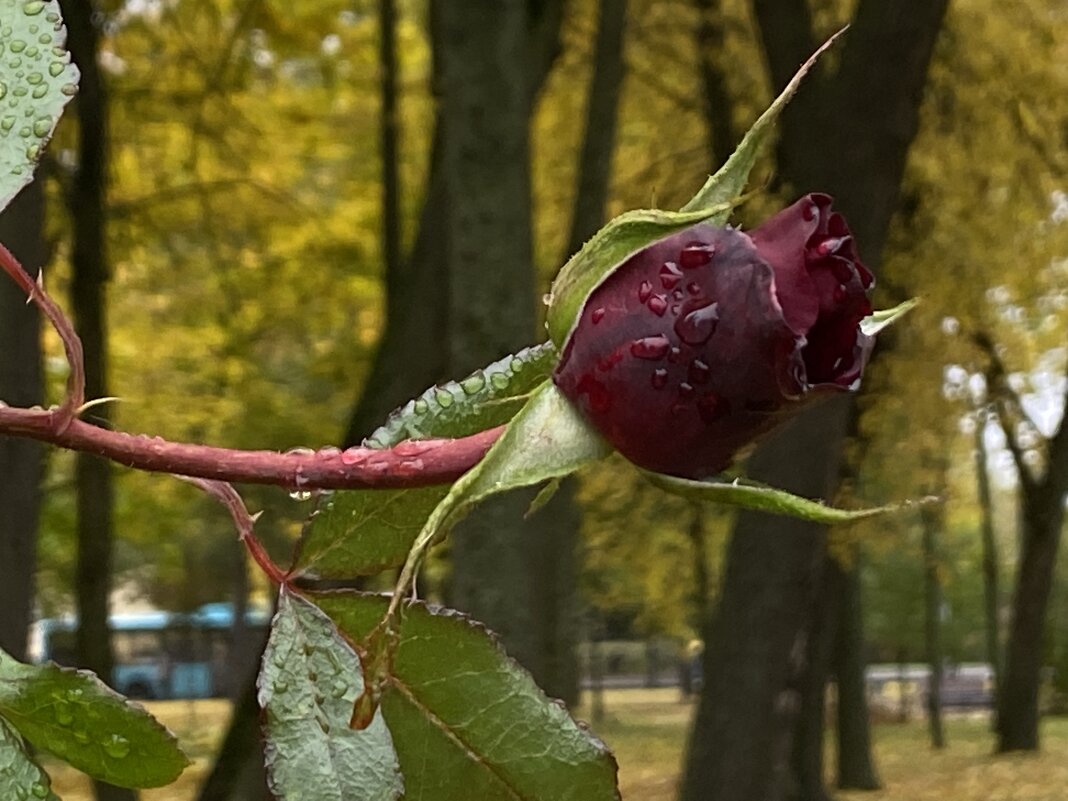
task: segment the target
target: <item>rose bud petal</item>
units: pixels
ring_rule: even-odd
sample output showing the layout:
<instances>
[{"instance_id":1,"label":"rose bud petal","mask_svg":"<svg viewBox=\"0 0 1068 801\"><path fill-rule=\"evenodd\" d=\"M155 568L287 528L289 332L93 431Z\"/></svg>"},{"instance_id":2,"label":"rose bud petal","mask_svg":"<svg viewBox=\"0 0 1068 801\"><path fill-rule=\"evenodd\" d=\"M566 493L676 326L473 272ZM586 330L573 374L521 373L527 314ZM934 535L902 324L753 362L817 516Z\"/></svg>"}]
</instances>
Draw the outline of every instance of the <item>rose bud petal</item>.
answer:
<instances>
[{"instance_id":1,"label":"rose bud petal","mask_svg":"<svg viewBox=\"0 0 1068 801\"><path fill-rule=\"evenodd\" d=\"M702 223L657 241L623 262L589 297L565 346L553 380L616 449L642 468L681 477L704 478L726 469L739 450L795 413L816 390L855 389L874 341L860 330L860 321L872 311L867 296L874 279L860 261L845 219L831 210L831 197L813 193L776 215L748 234Z\"/></svg>"}]
</instances>

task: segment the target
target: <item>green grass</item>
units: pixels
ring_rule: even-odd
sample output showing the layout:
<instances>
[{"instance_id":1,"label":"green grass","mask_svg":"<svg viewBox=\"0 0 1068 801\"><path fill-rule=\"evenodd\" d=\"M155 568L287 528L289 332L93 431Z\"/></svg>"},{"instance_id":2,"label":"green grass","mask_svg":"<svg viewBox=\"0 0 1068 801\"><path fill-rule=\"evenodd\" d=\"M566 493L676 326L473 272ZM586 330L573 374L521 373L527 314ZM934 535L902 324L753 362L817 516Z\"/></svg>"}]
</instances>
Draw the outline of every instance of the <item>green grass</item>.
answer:
<instances>
[{"instance_id":1,"label":"green grass","mask_svg":"<svg viewBox=\"0 0 1068 801\"><path fill-rule=\"evenodd\" d=\"M882 723L874 728L877 767L885 789L869 793L838 793L841 801L1063 801L1068 797L1068 718L1048 719L1043 726L1043 751L1036 755L993 756L993 741L987 720L979 715L949 718L946 728L948 748L940 752L931 750L924 722ZM693 704L679 702L676 689L650 690L618 690L605 692L605 718L592 727L615 752L620 766L620 787L625 801L674 801ZM230 705L222 701L149 703L148 708L178 735L194 763L174 786L141 793L142 801L190 801L211 763L212 754L227 725ZM58 794L66 801L91 801L88 782L80 774L52 760L46 760ZM588 720L592 714L587 705L578 710L578 717Z\"/></svg>"}]
</instances>

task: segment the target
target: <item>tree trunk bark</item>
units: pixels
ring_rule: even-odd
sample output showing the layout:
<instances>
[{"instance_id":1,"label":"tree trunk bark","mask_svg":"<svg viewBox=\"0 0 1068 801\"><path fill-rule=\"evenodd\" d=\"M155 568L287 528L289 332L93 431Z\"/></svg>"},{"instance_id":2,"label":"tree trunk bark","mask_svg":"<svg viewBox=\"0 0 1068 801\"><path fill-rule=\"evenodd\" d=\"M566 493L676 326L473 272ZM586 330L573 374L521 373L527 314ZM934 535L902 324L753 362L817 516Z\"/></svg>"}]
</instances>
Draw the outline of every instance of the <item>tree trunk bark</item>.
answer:
<instances>
[{"instance_id":1,"label":"tree trunk bark","mask_svg":"<svg viewBox=\"0 0 1068 801\"><path fill-rule=\"evenodd\" d=\"M37 557L37 539L41 499L40 484L44 474L44 450L41 444L21 438L0 437L0 508L3 512L3 521L0 525L0 648L18 659L26 659L27 635L32 613ZM25 296L12 282L4 280L0 289L0 399L12 406L29 407L43 403L40 317L36 306L26 304ZM33 277L43 267L48 255L43 236L45 206L43 187L39 178L22 190L0 216L0 239Z\"/></svg>"},{"instance_id":2,"label":"tree trunk bark","mask_svg":"<svg viewBox=\"0 0 1068 801\"><path fill-rule=\"evenodd\" d=\"M999 628L999 562L998 547L994 531L993 510L985 441L986 413L978 413L976 417L975 439L977 491L981 515L982 563L984 587L984 608L986 657L992 671L994 708L996 709L1000 685L1001 666Z\"/></svg>"},{"instance_id":3,"label":"tree trunk bark","mask_svg":"<svg viewBox=\"0 0 1068 801\"><path fill-rule=\"evenodd\" d=\"M877 790L880 786L872 756L870 726L865 669L863 623L860 580L861 558L860 548L855 548L853 561L848 570L835 560L829 566L836 588L835 593L840 608L836 647L834 661L837 680L837 785L840 789Z\"/></svg>"},{"instance_id":4,"label":"tree trunk bark","mask_svg":"<svg viewBox=\"0 0 1068 801\"><path fill-rule=\"evenodd\" d=\"M1045 623L1064 514L1064 489L1051 487L1048 480L1024 495L1022 552L1020 556L1013 605L1012 623L1007 647L1004 673L998 701L998 750L1002 752L1021 750L1036 750L1039 746L1039 724L1038 694L1040 685Z\"/></svg>"},{"instance_id":5,"label":"tree trunk bark","mask_svg":"<svg viewBox=\"0 0 1068 801\"><path fill-rule=\"evenodd\" d=\"M738 141L738 134L734 129L732 113L733 104L728 91L726 77L720 65L721 51L724 39L723 14L720 0L693 0L699 18L695 32L700 76L703 93L704 109L708 135L708 152L713 172L727 161Z\"/></svg>"},{"instance_id":6,"label":"tree trunk bark","mask_svg":"<svg viewBox=\"0 0 1068 801\"><path fill-rule=\"evenodd\" d=\"M945 746L941 700L941 683L943 667L943 654L941 632L942 591L939 573L940 559L937 544L937 538L943 528L943 518L940 509L926 507L921 511L924 564L925 610L925 648L929 671L926 703L932 747L939 750Z\"/></svg>"},{"instance_id":7,"label":"tree trunk bark","mask_svg":"<svg viewBox=\"0 0 1068 801\"><path fill-rule=\"evenodd\" d=\"M78 167L72 182L69 199L73 231L71 293L73 316L84 350L86 399L107 397L107 339L106 284L109 277L106 252L106 218L108 110L104 84L97 65L98 36L92 3L64 0L60 3L68 29L68 46L82 76L76 106L79 123ZM113 482L110 462L99 457L78 453L75 466L78 553L75 576L79 625L76 637L77 664L94 671L105 681L110 683L113 663L108 619L112 564L112 540ZM94 781L94 788L98 801L126 801L136 796L132 791ZM107 408L98 406L91 415L94 423L107 427Z\"/></svg>"},{"instance_id":8,"label":"tree trunk bark","mask_svg":"<svg viewBox=\"0 0 1068 801\"><path fill-rule=\"evenodd\" d=\"M797 521L742 513L736 520L721 603L706 633L705 682L690 742L682 793L682 801L762 801L781 798L789 787L787 761L796 718L798 683L810 622L813 565L821 564L824 539L820 529ZM836 206L848 217L865 260L876 267L897 202L905 157L918 127L918 108L933 47L947 4L946 0L914 0L891 4L878 0L861 0L834 79L813 76L784 114L778 156L780 171L796 192L822 190L836 195ZM755 478L812 497L832 498L848 417L848 400L838 399L818 406L762 446L751 460L749 473ZM754 13L760 27L774 84L781 87L815 46L805 0L754 0Z\"/></svg>"}]
</instances>

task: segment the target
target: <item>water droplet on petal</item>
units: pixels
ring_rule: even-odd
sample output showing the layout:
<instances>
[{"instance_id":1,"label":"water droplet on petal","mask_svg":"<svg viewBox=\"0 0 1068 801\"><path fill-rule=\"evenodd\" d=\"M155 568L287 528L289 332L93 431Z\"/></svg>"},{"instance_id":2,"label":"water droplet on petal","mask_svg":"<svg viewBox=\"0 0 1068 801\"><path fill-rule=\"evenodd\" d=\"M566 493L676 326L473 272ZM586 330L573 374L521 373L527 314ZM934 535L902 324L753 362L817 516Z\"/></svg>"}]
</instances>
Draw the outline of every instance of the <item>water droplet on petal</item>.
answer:
<instances>
[{"instance_id":1,"label":"water droplet on petal","mask_svg":"<svg viewBox=\"0 0 1068 801\"><path fill-rule=\"evenodd\" d=\"M653 372L651 380L652 386L656 389L661 389L667 384L668 376L668 370L660 368Z\"/></svg>"},{"instance_id":2,"label":"water droplet on petal","mask_svg":"<svg viewBox=\"0 0 1068 801\"><path fill-rule=\"evenodd\" d=\"M810 204L803 209L803 219L810 222L816 219L818 215L818 207L814 204Z\"/></svg>"},{"instance_id":3,"label":"water droplet on petal","mask_svg":"<svg viewBox=\"0 0 1068 801\"><path fill-rule=\"evenodd\" d=\"M665 335L656 335L636 340L631 343L630 350L632 355L638 358L649 360L658 360L664 358L667 354L671 346L669 341Z\"/></svg>"},{"instance_id":4,"label":"water droplet on petal","mask_svg":"<svg viewBox=\"0 0 1068 801\"><path fill-rule=\"evenodd\" d=\"M674 330L681 340L692 346L700 345L706 342L713 334L719 319L718 304L713 302L698 307L680 317L675 323Z\"/></svg>"},{"instance_id":5,"label":"water droplet on petal","mask_svg":"<svg viewBox=\"0 0 1068 801\"><path fill-rule=\"evenodd\" d=\"M604 307L600 307L593 310L591 314L591 320L592 324L596 325L604 318L606 311Z\"/></svg>"},{"instance_id":6,"label":"water droplet on petal","mask_svg":"<svg viewBox=\"0 0 1068 801\"><path fill-rule=\"evenodd\" d=\"M683 248L679 255L679 264L684 269L694 269L709 264L711 261L715 252L714 245L698 242L692 242Z\"/></svg>"},{"instance_id":7,"label":"water droplet on petal","mask_svg":"<svg viewBox=\"0 0 1068 801\"><path fill-rule=\"evenodd\" d=\"M711 369L706 363L699 359L695 359L690 365L688 371L688 379L691 384L704 384L711 378Z\"/></svg>"},{"instance_id":8,"label":"water droplet on petal","mask_svg":"<svg viewBox=\"0 0 1068 801\"><path fill-rule=\"evenodd\" d=\"M817 245L816 250L820 256L826 256L838 252L852 237L844 236L846 237L832 237L824 240Z\"/></svg>"},{"instance_id":9,"label":"water droplet on petal","mask_svg":"<svg viewBox=\"0 0 1068 801\"><path fill-rule=\"evenodd\" d=\"M687 399L693 396L694 392L693 386L688 383L684 382L679 385L679 395L680 399Z\"/></svg>"},{"instance_id":10,"label":"water droplet on petal","mask_svg":"<svg viewBox=\"0 0 1068 801\"><path fill-rule=\"evenodd\" d=\"M658 316L663 316L668 306L667 299L662 295L657 294L649 298L647 305L652 312Z\"/></svg>"},{"instance_id":11,"label":"water droplet on petal","mask_svg":"<svg viewBox=\"0 0 1068 801\"><path fill-rule=\"evenodd\" d=\"M669 261L663 264L659 272L661 283L664 289L669 290L674 288L682 278L682 274L677 264L673 262Z\"/></svg>"},{"instance_id":12,"label":"water droplet on petal","mask_svg":"<svg viewBox=\"0 0 1068 801\"><path fill-rule=\"evenodd\" d=\"M648 301L652 293L652 287L651 283L647 281L642 281L639 287L638 296L639 302L644 304Z\"/></svg>"},{"instance_id":13,"label":"water droplet on petal","mask_svg":"<svg viewBox=\"0 0 1068 801\"><path fill-rule=\"evenodd\" d=\"M701 294L702 290L700 285L696 282L691 282L686 286L687 292L691 295L697 295Z\"/></svg>"},{"instance_id":14,"label":"water droplet on petal","mask_svg":"<svg viewBox=\"0 0 1068 801\"><path fill-rule=\"evenodd\" d=\"M699 414L704 422L708 424L714 423L730 412L730 404L728 400L714 392L710 392L703 395L697 402L697 407Z\"/></svg>"}]
</instances>

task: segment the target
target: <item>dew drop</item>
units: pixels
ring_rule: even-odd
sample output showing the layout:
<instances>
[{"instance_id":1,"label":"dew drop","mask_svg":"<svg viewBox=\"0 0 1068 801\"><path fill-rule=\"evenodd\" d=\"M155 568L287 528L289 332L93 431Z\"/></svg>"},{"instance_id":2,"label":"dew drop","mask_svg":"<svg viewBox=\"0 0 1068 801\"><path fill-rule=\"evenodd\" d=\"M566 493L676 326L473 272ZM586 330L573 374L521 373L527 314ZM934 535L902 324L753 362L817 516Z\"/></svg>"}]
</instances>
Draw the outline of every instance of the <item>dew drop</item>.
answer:
<instances>
[{"instance_id":1,"label":"dew drop","mask_svg":"<svg viewBox=\"0 0 1068 801\"><path fill-rule=\"evenodd\" d=\"M55 717L60 726L68 727L73 723L74 717L69 704L63 701L60 701L55 704Z\"/></svg>"},{"instance_id":2,"label":"dew drop","mask_svg":"<svg viewBox=\"0 0 1068 801\"><path fill-rule=\"evenodd\" d=\"M24 40L16 39L8 43L8 47L12 53L21 53L27 48L27 44ZM16 66L13 62L11 66Z\"/></svg>"},{"instance_id":3,"label":"dew drop","mask_svg":"<svg viewBox=\"0 0 1068 801\"><path fill-rule=\"evenodd\" d=\"M638 290L638 299L640 303L646 303L649 299L652 293L652 284L647 281L642 281Z\"/></svg>"},{"instance_id":4,"label":"dew drop","mask_svg":"<svg viewBox=\"0 0 1068 801\"><path fill-rule=\"evenodd\" d=\"M52 43L53 39L51 35L47 33L43 33L38 37L38 42L43 45L48 45Z\"/></svg>"},{"instance_id":5,"label":"dew drop","mask_svg":"<svg viewBox=\"0 0 1068 801\"><path fill-rule=\"evenodd\" d=\"M299 502L305 502L311 499L313 493L305 490L294 490L289 493L289 497L293 500Z\"/></svg>"},{"instance_id":6,"label":"dew drop","mask_svg":"<svg viewBox=\"0 0 1068 801\"><path fill-rule=\"evenodd\" d=\"M503 390L507 388L509 384L509 377L502 373L495 373L491 375L490 381L493 387L498 390Z\"/></svg>"},{"instance_id":7,"label":"dew drop","mask_svg":"<svg viewBox=\"0 0 1068 801\"><path fill-rule=\"evenodd\" d=\"M730 405L729 401L716 393L710 392L703 395L697 402L697 407L699 415L706 424L711 424L721 419L730 412Z\"/></svg>"},{"instance_id":8,"label":"dew drop","mask_svg":"<svg viewBox=\"0 0 1068 801\"><path fill-rule=\"evenodd\" d=\"M690 365L688 371L688 378L690 383L697 385L706 383L711 378L711 369L706 363L699 359L695 359Z\"/></svg>"},{"instance_id":9,"label":"dew drop","mask_svg":"<svg viewBox=\"0 0 1068 801\"><path fill-rule=\"evenodd\" d=\"M40 99L44 97L48 92L48 85L44 83L40 83L34 87L32 93L32 97L36 99Z\"/></svg>"},{"instance_id":10,"label":"dew drop","mask_svg":"<svg viewBox=\"0 0 1068 801\"><path fill-rule=\"evenodd\" d=\"M439 387L435 389L434 395L436 401L441 408L448 408L453 404L454 400L453 394L446 389Z\"/></svg>"},{"instance_id":11,"label":"dew drop","mask_svg":"<svg viewBox=\"0 0 1068 801\"><path fill-rule=\"evenodd\" d=\"M331 695L336 699L341 699L348 693L349 686L345 681L338 679L332 684Z\"/></svg>"},{"instance_id":12,"label":"dew drop","mask_svg":"<svg viewBox=\"0 0 1068 801\"><path fill-rule=\"evenodd\" d=\"M604 307L598 307L592 311L591 316L591 323L595 325L597 324L604 318L606 311Z\"/></svg>"},{"instance_id":13,"label":"dew drop","mask_svg":"<svg viewBox=\"0 0 1068 801\"><path fill-rule=\"evenodd\" d=\"M682 278L682 274L676 263L669 261L663 264L659 272L661 283L664 289L669 290L674 288Z\"/></svg>"},{"instance_id":14,"label":"dew drop","mask_svg":"<svg viewBox=\"0 0 1068 801\"><path fill-rule=\"evenodd\" d=\"M54 12L47 13L45 18L47 22L52 23L57 23L60 21L60 17L58 13Z\"/></svg>"},{"instance_id":15,"label":"dew drop","mask_svg":"<svg viewBox=\"0 0 1068 801\"><path fill-rule=\"evenodd\" d=\"M5 115L0 121L0 131L7 133L12 129L16 121L16 117L13 115Z\"/></svg>"},{"instance_id":16,"label":"dew drop","mask_svg":"<svg viewBox=\"0 0 1068 801\"><path fill-rule=\"evenodd\" d=\"M8 89L6 83L0 80L0 99L6 96Z\"/></svg>"},{"instance_id":17,"label":"dew drop","mask_svg":"<svg viewBox=\"0 0 1068 801\"><path fill-rule=\"evenodd\" d=\"M43 784L39 782L36 782L31 785L30 792L34 797L42 799L47 797L49 793L48 788Z\"/></svg>"},{"instance_id":18,"label":"dew drop","mask_svg":"<svg viewBox=\"0 0 1068 801\"><path fill-rule=\"evenodd\" d=\"M668 361L671 363L678 363L681 359L681 349L677 347L671 347L668 357Z\"/></svg>"},{"instance_id":19,"label":"dew drop","mask_svg":"<svg viewBox=\"0 0 1068 801\"><path fill-rule=\"evenodd\" d=\"M832 296L835 303L841 303L845 299L847 294L847 290L845 286L837 285L833 291Z\"/></svg>"},{"instance_id":20,"label":"dew drop","mask_svg":"<svg viewBox=\"0 0 1068 801\"><path fill-rule=\"evenodd\" d=\"M608 372L623 359L623 353L618 351L614 351L599 358L597 362L598 369L602 372Z\"/></svg>"},{"instance_id":21,"label":"dew drop","mask_svg":"<svg viewBox=\"0 0 1068 801\"><path fill-rule=\"evenodd\" d=\"M679 395L680 399L687 399L693 396L694 392L693 386L690 383L684 382L679 385Z\"/></svg>"},{"instance_id":22,"label":"dew drop","mask_svg":"<svg viewBox=\"0 0 1068 801\"><path fill-rule=\"evenodd\" d=\"M20 785L16 785L15 789L16 797L19 801L25 801L28 797L28 791L24 787Z\"/></svg>"},{"instance_id":23,"label":"dew drop","mask_svg":"<svg viewBox=\"0 0 1068 801\"><path fill-rule=\"evenodd\" d=\"M576 387L578 393L587 396L591 410L595 412L605 412L611 406L611 397L606 387L599 381L588 373L581 378Z\"/></svg>"},{"instance_id":24,"label":"dew drop","mask_svg":"<svg viewBox=\"0 0 1068 801\"><path fill-rule=\"evenodd\" d=\"M687 292L691 295L697 295L701 294L702 289L700 285L696 282L691 282L686 286Z\"/></svg>"},{"instance_id":25,"label":"dew drop","mask_svg":"<svg viewBox=\"0 0 1068 801\"><path fill-rule=\"evenodd\" d=\"M128 739L121 735L117 734L111 734L108 738L103 741L102 746L106 754L116 759L124 759L130 752L130 743Z\"/></svg>"},{"instance_id":26,"label":"dew drop","mask_svg":"<svg viewBox=\"0 0 1068 801\"><path fill-rule=\"evenodd\" d=\"M40 13L44 8L46 4L43 0L30 0L30 2L26 2L23 6L23 12L28 16L34 16Z\"/></svg>"},{"instance_id":27,"label":"dew drop","mask_svg":"<svg viewBox=\"0 0 1068 801\"><path fill-rule=\"evenodd\" d=\"M662 295L657 294L649 298L647 305L652 312L658 316L663 316L668 306L667 299Z\"/></svg>"},{"instance_id":28,"label":"dew drop","mask_svg":"<svg viewBox=\"0 0 1068 801\"><path fill-rule=\"evenodd\" d=\"M464 392L469 395L473 395L485 388L486 383L485 374L480 371L474 373L459 382Z\"/></svg>"},{"instance_id":29,"label":"dew drop","mask_svg":"<svg viewBox=\"0 0 1068 801\"><path fill-rule=\"evenodd\" d=\"M88 743L91 739L90 735L85 729L75 729L73 732L73 739L82 744Z\"/></svg>"},{"instance_id":30,"label":"dew drop","mask_svg":"<svg viewBox=\"0 0 1068 801\"><path fill-rule=\"evenodd\" d=\"M60 89L61 93L67 96L74 96L77 92L77 85L73 83L68 83L63 85Z\"/></svg>"},{"instance_id":31,"label":"dew drop","mask_svg":"<svg viewBox=\"0 0 1068 801\"><path fill-rule=\"evenodd\" d=\"M19 135L25 138L29 138L32 134L32 129L29 125L19 128Z\"/></svg>"},{"instance_id":32,"label":"dew drop","mask_svg":"<svg viewBox=\"0 0 1068 801\"><path fill-rule=\"evenodd\" d=\"M709 264L711 261L715 252L715 246L699 242L691 242L680 251L678 262L683 269L694 269Z\"/></svg>"},{"instance_id":33,"label":"dew drop","mask_svg":"<svg viewBox=\"0 0 1068 801\"><path fill-rule=\"evenodd\" d=\"M51 62L48 68L49 72L52 77L57 77L64 71L65 67L64 63L56 62Z\"/></svg>"},{"instance_id":34,"label":"dew drop","mask_svg":"<svg viewBox=\"0 0 1068 801\"><path fill-rule=\"evenodd\" d=\"M654 371L651 378L651 384L656 389L662 389L667 384L668 378L668 372L666 369L660 368Z\"/></svg>"},{"instance_id":35,"label":"dew drop","mask_svg":"<svg viewBox=\"0 0 1068 801\"><path fill-rule=\"evenodd\" d=\"M276 679L272 685L274 692L281 694L287 692L289 685L285 680L281 679Z\"/></svg>"},{"instance_id":36,"label":"dew drop","mask_svg":"<svg viewBox=\"0 0 1068 801\"><path fill-rule=\"evenodd\" d=\"M631 354L638 358L649 360L658 360L664 358L668 353L670 349L670 343L666 336L662 335L656 335L636 340L631 343L630 350Z\"/></svg>"},{"instance_id":37,"label":"dew drop","mask_svg":"<svg viewBox=\"0 0 1068 801\"><path fill-rule=\"evenodd\" d=\"M426 414L429 410L429 405L427 401L421 398L414 401L414 410L417 414L422 415Z\"/></svg>"},{"instance_id":38,"label":"dew drop","mask_svg":"<svg viewBox=\"0 0 1068 801\"><path fill-rule=\"evenodd\" d=\"M26 148L26 155L27 159L31 160L35 160L38 156L40 151L40 146L36 144L32 144Z\"/></svg>"},{"instance_id":39,"label":"dew drop","mask_svg":"<svg viewBox=\"0 0 1068 801\"><path fill-rule=\"evenodd\" d=\"M673 300L679 301L683 299L684 295L681 290L675 290L672 294Z\"/></svg>"},{"instance_id":40,"label":"dew drop","mask_svg":"<svg viewBox=\"0 0 1068 801\"><path fill-rule=\"evenodd\" d=\"M674 326L674 330L681 340L692 346L700 345L706 342L713 334L719 319L718 304L713 302L698 307L677 319Z\"/></svg>"},{"instance_id":41,"label":"dew drop","mask_svg":"<svg viewBox=\"0 0 1068 801\"><path fill-rule=\"evenodd\" d=\"M820 242L815 249L820 256L827 256L831 254L836 253L846 244L850 237L831 237Z\"/></svg>"},{"instance_id":42,"label":"dew drop","mask_svg":"<svg viewBox=\"0 0 1068 801\"><path fill-rule=\"evenodd\" d=\"M45 117L41 117L33 124L33 131L36 136L41 137L47 136L52 127L52 119Z\"/></svg>"},{"instance_id":43,"label":"dew drop","mask_svg":"<svg viewBox=\"0 0 1068 801\"><path fill-rule=\"evenodd\" d=\"M342 451L340 457L340 461L347 466L352 466L361 463L367 459L370 455L365 448L353 447Z\"/></svg>"}]
</instances>

